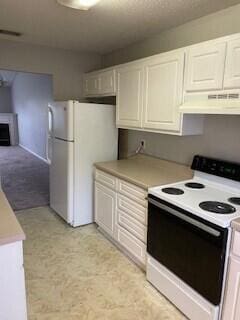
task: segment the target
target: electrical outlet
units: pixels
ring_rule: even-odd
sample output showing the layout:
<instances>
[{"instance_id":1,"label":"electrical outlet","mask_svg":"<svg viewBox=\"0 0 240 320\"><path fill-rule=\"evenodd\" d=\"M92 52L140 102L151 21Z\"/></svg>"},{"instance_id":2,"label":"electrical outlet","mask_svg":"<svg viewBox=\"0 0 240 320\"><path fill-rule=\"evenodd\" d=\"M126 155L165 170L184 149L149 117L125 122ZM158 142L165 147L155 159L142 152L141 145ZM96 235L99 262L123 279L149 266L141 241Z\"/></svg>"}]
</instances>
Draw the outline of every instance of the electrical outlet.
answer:
<instances>
[{"instance_id":1,"label":"electrical outlet","mask_svg":"<svg viewBox=\"0 0 240 320\"><path fill-rule=\"evenodd\" d=\"M140 142L143 150L144 149L146 148L146 140L141 140Z\"/></svg>"}]
</instances>

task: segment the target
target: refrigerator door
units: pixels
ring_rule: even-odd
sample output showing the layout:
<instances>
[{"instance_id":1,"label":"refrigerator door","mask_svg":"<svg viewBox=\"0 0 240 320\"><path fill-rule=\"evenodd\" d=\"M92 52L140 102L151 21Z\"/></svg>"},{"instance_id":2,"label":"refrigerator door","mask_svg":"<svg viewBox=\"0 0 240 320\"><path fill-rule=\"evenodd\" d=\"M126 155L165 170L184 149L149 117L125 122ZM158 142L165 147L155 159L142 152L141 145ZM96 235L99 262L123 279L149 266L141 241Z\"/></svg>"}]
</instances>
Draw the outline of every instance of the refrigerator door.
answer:
<instances>
[{"instance_id":1,"label":"refrigerator door","mask_svg":"<svg viewBox=\"0 0 240 320\"><path fill-rule=\"evenodd\" d=\"M55 211L65 220L70 224L72 224L73 218L73 198L74 194L73 185L73 155L74 143L61 140L53 138L52 149L52 158L50 168L50 207Z\"/></svg>"},{"instance_id":2,"label":"refrigerator door","mask_svg":"<svg viewBox=\"0 0 240 320\"><path fill-rule=\"evenodd\" d=\"M74 141L74 129L73 125L74 117L74 101L64 101L62 102L54 102L49 104L49 132L53 137L68 141Z\"/></svg>"}]
</instances>

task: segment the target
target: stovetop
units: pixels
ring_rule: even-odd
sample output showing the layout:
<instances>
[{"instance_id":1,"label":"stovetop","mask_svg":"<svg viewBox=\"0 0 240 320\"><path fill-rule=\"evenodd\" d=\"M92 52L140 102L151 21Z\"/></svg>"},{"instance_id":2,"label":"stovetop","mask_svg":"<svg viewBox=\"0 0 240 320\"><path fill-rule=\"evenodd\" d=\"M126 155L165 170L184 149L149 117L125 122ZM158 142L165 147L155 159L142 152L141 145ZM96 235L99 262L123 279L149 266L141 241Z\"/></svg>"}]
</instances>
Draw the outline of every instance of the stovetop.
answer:
<instances>
[{"instance_id":1,"label":"stovetop","mask_svg":"<svg viewBox=\"0 0 240 320\"><path fill-rule=\"evenodd\" d=\"M222 178L216 177L216 181L213 181L209 174L195 175L193 179L180 182L157 187L150 188L149 193L189 212L215 224L224 227L229 227L232 220L240 216L240 182L235 182L232 186L229 182L230 180Z\"/></svg>"}]
</instances>

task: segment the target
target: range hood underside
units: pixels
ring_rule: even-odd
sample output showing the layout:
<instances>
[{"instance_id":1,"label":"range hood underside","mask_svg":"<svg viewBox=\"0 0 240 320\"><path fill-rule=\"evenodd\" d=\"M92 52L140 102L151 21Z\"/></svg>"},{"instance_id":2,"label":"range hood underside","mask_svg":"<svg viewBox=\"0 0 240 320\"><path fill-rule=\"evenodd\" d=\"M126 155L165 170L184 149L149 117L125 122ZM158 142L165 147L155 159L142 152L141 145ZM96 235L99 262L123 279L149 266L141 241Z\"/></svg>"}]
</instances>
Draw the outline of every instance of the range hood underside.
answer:
<instances>
[{"instance_id":1,"label":"range hood underside","mask_svg":"<svg viewBox=\"0 0 240 320\"><path fill-rule=\"evenodd\" d=\"M233 114L240 115L240 96L239 92L232 93L231 92L226 94L213 94L215 93L207 94L186 94L184 99L184 103L180 107L180 112L188 114L230 114L235 115Z\"/></svg>"}]
</instances>

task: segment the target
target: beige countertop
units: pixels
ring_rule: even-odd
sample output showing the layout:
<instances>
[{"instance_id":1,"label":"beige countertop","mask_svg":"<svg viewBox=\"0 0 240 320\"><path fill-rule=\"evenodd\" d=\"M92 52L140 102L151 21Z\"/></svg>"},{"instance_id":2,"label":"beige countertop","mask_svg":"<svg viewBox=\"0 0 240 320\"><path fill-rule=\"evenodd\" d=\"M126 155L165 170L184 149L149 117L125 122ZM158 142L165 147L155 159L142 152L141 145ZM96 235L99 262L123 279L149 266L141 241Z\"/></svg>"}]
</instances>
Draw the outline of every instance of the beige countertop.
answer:
<instances>
[{"instance_id":1,"label":"beige countertop","mask_svg":"<svg viewBox=\"0 0 240 320\"><path fill-rule=\"evenodd\" d=\"M8 202L4 193L0 190L0 245L8 244L13 242L20 241L25 239L25 235L17 219Z\"/></svg>"},{"instance_id":2,"label":"beige countertop","mask_svg":"<svg viewBox=\"0 0 240 320\"><path fill-rule=\"evenodd\" d=\"M148 189L149 187L168 184L183 180L191 179L193 175L193 171L188 167L184 165L178 164L174 162L164 160L140 154L126 159L114 161L96 163L95 166L96 168L104 171L136 185L145 189Z\"/></svg>"},{"instance_id":3,"label":"beige countertop","mask_svg":"<svg viewBox=\"0 0 240 320\"><path fill-rule=\"evenodd\" d=\"M232 221L232 225L233 229L234 229L240 232L240 218L238 218Z\"/></svg>"}]
</instances>

